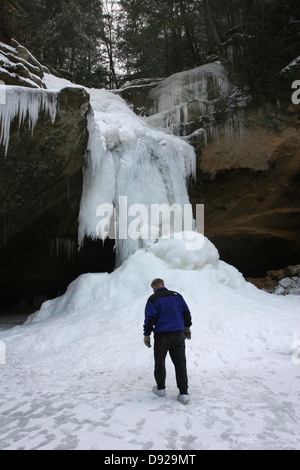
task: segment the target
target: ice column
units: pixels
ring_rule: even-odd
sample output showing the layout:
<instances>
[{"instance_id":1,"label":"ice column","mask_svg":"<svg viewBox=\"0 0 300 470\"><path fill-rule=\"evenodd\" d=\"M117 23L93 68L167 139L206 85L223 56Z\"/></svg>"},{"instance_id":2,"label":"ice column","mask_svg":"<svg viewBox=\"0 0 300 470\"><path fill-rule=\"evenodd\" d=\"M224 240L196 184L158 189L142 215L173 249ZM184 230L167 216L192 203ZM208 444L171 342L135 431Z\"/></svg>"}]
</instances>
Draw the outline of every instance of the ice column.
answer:
<instances>
[{"instance_id":1,"label":"ice column","mask_svg":"<svg viewBox=\"0 0 300 470\"><path fill-rule=\"evenodd\" d=\"M193 147L177 137L153 130L140 118L133 113L122 99L102 90L90 100L95 112L89 114L89 140L84 173L84 183L79 220L79 245L83 243L85 237L106 239L108 235L108 227L110 220L115 221L115 232L117 265L121 264L138 249L147 247L155 237L159 238L164 223L163 216L160 220L152 218L152 208L164 205L178 211L185 205L190 207L187 186L187 179L196 173L196 159ZM107 224L100 222L105 219Z\"/></svg>"}]
</instances>

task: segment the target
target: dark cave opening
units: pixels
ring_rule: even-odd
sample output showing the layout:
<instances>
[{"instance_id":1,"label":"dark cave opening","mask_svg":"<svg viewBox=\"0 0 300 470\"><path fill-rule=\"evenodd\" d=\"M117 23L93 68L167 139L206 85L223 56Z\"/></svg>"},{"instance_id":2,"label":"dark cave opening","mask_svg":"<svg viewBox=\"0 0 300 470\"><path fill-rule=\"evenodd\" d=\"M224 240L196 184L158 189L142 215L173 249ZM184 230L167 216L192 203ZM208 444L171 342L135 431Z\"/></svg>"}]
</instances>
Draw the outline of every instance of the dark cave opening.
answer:
<instances>
[{"instance_id":1,"label":"dark cave opening","mask_svg":"<svg viewBox=\"0 0 300 470\"><path fill-rule=\"evenodd\" d=\"M33 313L38 310L44 302L64 294L70 284L81 275L87 273L111 273L115 267L115 256L114 249L115 241L107 239L104 243L100 240L86 239L82 248L78 250L76 238L67 237L46 237L48 242L39 245L34 238L24 246L24 237L13 239L7 244L6 249L0 251L0 314L16 313Z\"/></svg>"}]
</instances>

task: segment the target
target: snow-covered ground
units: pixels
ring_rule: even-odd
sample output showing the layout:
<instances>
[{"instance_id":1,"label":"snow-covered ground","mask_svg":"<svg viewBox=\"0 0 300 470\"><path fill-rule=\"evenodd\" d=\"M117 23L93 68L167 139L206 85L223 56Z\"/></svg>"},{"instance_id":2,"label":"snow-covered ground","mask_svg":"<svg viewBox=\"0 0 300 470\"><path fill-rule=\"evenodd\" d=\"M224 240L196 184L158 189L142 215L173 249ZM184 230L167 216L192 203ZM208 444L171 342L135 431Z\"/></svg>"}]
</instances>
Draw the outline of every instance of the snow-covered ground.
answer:
<instances>
[{"instance_id":1,"label":"snow-covered ground","mask_svg":"<svg viewBox=\"0 0 300 470\"><path fill-rule=\"evenodd\" d=\"M205 238L202 250L192 251L186 250L188 241L183 234L181 240L161 240L151 245L146 243L111 274L85 274L72 283L64 296L48 302L24 325L0 332L0 449L198 450L203 449L300 449L299 423L300 419L300 296L281 297L260 291L246 281L236 269L220 261L216 248ZM98 138L90 142L93 157L90 176L96 175L106 163L114 163L114 177L99 174L99 181L109 189L114 184L113 200L119 191L136 187L139 196L151 199L157 184L162 196L181 196L181 203L185 201L184 190L177 194L180 177L175 175L175 162L182 179L192 172L193 156L186 144L172 136L163 137L136 119L121 99L92 89L91 98L99 131ZM156 277L164 277L167 287L182 292L193 316L192 341L186 342L191 402L187 407L178 402L174 370L168 358L167 397L158 399L153 393L153 353L143 345L144 306L151 292L150 283ZM100 192L90 193L86 180L87 192L83 200L90 214L82 228L95 230L90 202L95 208L102 202L104 187L93 181ZM129 152L142 140L145 144L142 155L148 177L148 185L142 177L143 187L135 186L137 165L133 164L138 152ZM53 91L70 84L50 76L45 78L49 89ZM168 164L172 168L173 188L166 176ZM170 160L167 148L173 150L176 162ZM99 143L99 163L94 143ZM86 216L85 207L82 203L82 215ZM153 158L150 167L149 152ZM116 164L119 155L120 167Z\"/></svg>"},{"instance_id":2,"label":"snow-covered ground","mask_svg":"<svg viewBox=\"0 0 300 470\"><path fill-rule=\"evenodd\" d=\"M238 271L219 260L217 250L207 240L202 251L185 252L183 241L160 241L147 250L140 250L112 274L86 274L76 280L62 297L49 302L25 325L0 333L0 339L6 344L6 365L1 365L0 432L0 449L196 450L203 449L300 449L299 421L300 417L300 361L296 341L300 338L299 313L300 298L296 296L280 297L260 291L246 282ZM167 360L167 398L158 398L151 391L153 384L153 353L144 346L142 334L145 302L151 293L150 282L157 276L163 277L169 288L181 291L189 305L193 316L192 339L187 345L191 402L187 407L178 402L173 365Z\"/></svg>"}]
</instances>

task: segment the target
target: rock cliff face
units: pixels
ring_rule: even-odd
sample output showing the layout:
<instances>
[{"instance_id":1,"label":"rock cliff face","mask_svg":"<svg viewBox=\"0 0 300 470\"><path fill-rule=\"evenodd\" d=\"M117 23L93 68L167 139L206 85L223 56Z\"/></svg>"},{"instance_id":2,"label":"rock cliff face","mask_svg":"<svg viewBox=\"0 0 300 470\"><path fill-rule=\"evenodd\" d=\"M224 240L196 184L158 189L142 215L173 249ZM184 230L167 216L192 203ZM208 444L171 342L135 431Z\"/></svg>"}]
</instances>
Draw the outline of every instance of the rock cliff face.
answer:
<instances>
[{"instance_id":1,"label":"rock cliff face","mask_svg":"<svg viewBox=\"0 0 300 470\"><path fill-rule=\"evenodd\" d=\"M33 133L28 125L28 119L19 127L18 117L11 123L9 147L6 156L4 147L0 145L0 182L1 186L0 199L0 216L7 221L0 228L0 239L3 243L27 229L47 209L63 199L69 198L74 180L81 182L82 160L85 151L87 139L86 117L89 107L89 96L83 89L67 88L58 93L56 121L52 123L50 117L45 115L41 111Z\"/></svg>"},{"instance_id":2,"label":"rock cliff face","mask_svg":"<svg viewBox=\"0 0 300 470\"><path fill-rule=\"evenodd\" d=\"M0 282L1 286L0 303L2 308L17 304L37 309L41 302L64 291L70 282L83 272L95 270L111 270L111 260L102 259L103 269L101 265L101 246L97 247L100 257L95 257L95 250L91 243L87 242L85 248L79 254L77 240L78 216L82 190L82 167L88 139L87 116L90 106L89 94L82 88L66 88L58 94L55 122L41 110L33 134L28 122L28 116L20 127L18 117L12 121L7 156L4 147L0 145Z\"/></svg>"},{"instance_id":3,"label":"rock cliff face","mask_svg":"<svg viewBox=\"0 0 300 470\"><path fill-rule=\"evenodd\" d=\"M205 218L206 234L217 246L223 259L234 265L247 276L263 276L267 270L280 268L290 264L296 264L300 258L300 194L299 190L300 176L300 138L299 125L300 111L296 106L288 105L279 115L271 114L266 119L266 112L256 109L246 111L244 128L242 136L235 132L231 136L221 130L218 141L209 142L207 147L198 149L197 183L191 191L192 203L205 203ZM279 126L276 132L267 124L274 123L274 117Z\"/></svg>"}]
</instances>

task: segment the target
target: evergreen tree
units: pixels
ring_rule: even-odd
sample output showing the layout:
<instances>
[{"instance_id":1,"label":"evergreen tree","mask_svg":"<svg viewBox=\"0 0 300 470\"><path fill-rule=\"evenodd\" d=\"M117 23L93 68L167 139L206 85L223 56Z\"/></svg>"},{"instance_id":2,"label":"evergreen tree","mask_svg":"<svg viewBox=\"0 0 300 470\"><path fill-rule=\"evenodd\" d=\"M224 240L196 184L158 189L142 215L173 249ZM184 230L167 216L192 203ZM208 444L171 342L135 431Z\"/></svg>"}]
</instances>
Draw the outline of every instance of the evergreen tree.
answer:
<instances>
[{"instance_id":1,"label":"evergreen tree","mask_svg":"<svg viewBox=\"0 0 300 470\"><path fill-rule=\"evenodd\" d=\"M0 5L0 16L1 20L0 25L0 40L5 42L10 40L14 34L14 30L16 26L18 13L18 6L16 0L1 0Z\"/></svg>"},{"instance_id":2,"label":"evergreen tree","mask_svg":"<svg viewBox=\"0 0 300 470\"><path fill-rule=\"evenodd\" d=\"M120 86L120 75L124 75L123 79L134 78L162 77L215 60L223 60L231 69L231 77L238 85L249 86L252 94L260 99L271 96L280 91L280 71L298 55L300 15L299 0L206 0L50 0L2 0L0 7L4 20L0 28L1 37L14 37L30 49L40 61L56 69L67 69L78 83L97 87L106 86L111 88Z\"/></svg>"},{"instance_id":3,"label":"evergreen tree","mask_svg":"<svg viewBox=\"0 0 300 470\"><path fill-rule=\"evenodd\" d=\"M67 69L73 76L75 81L90 86L103 86L104 72L99 51L99 43L103 33L102 10L102 4L100 0L54 0L50 2L46 0L19 0L22 13L21 34L23 41L42 62L56 69Z\"/></svg>"},{"instance_id":4,"label":"evergreen tree","mask_svg":"<svg viewBox=\"0 0 300 470\"><path fill-rule=\"evenodd\" d=\"M187 0L121 0L121 6L126 15L126 27L121 46L124 55L128 56L129 65L128 69L143 77L156 76L165 76L194 66L201 61L201 53L199 41L199 22L194 19L200 19L198 2Z\"/></svg>"},{"instance_id":5,"label":"evergreen tree","mask_svg":"<svg viewBox=\"0 0 300 470\"><path fill-rule=\"evenodd\" d=\"M259 98L271 96L280 91L277 78L281 69L298 56L300 8L298 0L287 1L282 0L143 0L120 0L121 5L126 17L124 32L119 47L127 64L128 75L145 77L156 76L164 76L217 59L227 63L232 68L232 76L238 85L249 86L254 96Z\"/></svg>"}]
</instances>

